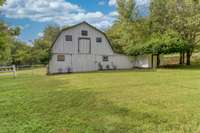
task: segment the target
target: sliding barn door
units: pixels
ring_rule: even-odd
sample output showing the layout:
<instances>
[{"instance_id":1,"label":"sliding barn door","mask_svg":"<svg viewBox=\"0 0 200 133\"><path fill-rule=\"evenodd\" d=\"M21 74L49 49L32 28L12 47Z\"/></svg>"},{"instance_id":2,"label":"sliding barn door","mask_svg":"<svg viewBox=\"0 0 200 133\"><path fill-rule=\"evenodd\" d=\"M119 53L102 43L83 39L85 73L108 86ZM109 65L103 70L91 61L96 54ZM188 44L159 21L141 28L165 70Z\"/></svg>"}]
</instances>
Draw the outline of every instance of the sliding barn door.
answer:
<instances>
[{"instance_id":1,"label":"sliding barn door","mask_svg":"<svg viewBox=\"0 0 200 133\"><path fill-rule=\"evenodd\" d=\"M91 42L90 38L80 38L79 41L78 48L78 52L81 54L90 54L91 52Z\"/></svg>"}]
</instances>

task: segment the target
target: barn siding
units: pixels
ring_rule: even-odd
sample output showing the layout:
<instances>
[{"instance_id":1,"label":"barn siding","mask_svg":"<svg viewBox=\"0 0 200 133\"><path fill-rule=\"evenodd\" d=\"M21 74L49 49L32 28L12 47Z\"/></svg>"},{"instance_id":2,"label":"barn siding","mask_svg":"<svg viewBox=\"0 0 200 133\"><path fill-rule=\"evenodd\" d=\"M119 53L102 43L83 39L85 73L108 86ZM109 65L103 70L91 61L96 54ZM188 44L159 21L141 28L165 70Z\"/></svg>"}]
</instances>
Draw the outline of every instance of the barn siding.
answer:
<instances>
[{"instance_id":1,"label":"barn siding","mask_svg":"<svg viewBox=\"0 0 200 133\"><path fill-rule=\"evenodd\" d=\"M72 66L73 72L77 72L92 71L96 71L97 69L97 64L95 62L95 57L96 59L95 55L90 55L84 54L86 55L82 54L84 55L73 55L72 58Z\"/></svg>"},{"instance_id":2,"label":"barn siding","mask_svg":"<svg viewBox=\"0 0 200 133\"><path fill-rule=\"evenodd\" d=\"M117 68L118 69L129 69L133 68L133 66L132 59L127 56L123 55L115 55L113 56L112 57L113 63Z\"/></svg>"},{"instance_id":3,"label":"barn siding","mask_svg":"<svg viewBox=\"0 0 200 133\"><path fill-rule=\"evenodd\" d=\"M58 73L62 72L59 70L62 70L64 74L65 73L69 71L69 67L71 72L83 72L87 71L87 72L91 71L95 71L100 70L99 65L100 63L104 71L108 69L107 67L109 66L109 69L125 69L130 69L134 67L149 68L151 68L151 56L149 55L141 56L134 58L130 58L126 56L122 55L117 55L119 54L108 56L110 61L103 61L103 56L105 55L98 55L78 54L65 54L65 61L63 62L57 61L57 55L59 54L54 54L52 57L52 59L49 66L51 74L52 73ZM155 57L154 58L154 65L156 64Z\"/></svg>"},{"instance_id":4,"label":"barn siding","mask_svg":"<svg viewBox=\"0 0 200 133\"><path fill-rule=\"evenodd\" d=\"M111 47L108 41L103 34L95 30L89 26L85 24L83 24L76 27L63 32L61 34L55 43L55 44L52 49L52 53L56 53L79 54L78 51L78 41L80 37L85 38L90 38L91 40L91 54L100 55L113 55L113 52ZM72 37L73 41L71 42L65 41L65 35L72 35ZM81 30L87 30L88 32L88 36L82 36L81 34ZM102 43L96 43L96 37L101 37L102 39Z\"/></svg>"},{"instance_id":5,"label":"barn siding","mask_svg":"<svg viewBox=\"0 0 200 133\"><path fill-rule=\"evenodd\" d=\"M70 59L72 59L72 55L68 54L65 55L65 61L57 61L57 55L59 54L54 54L51 59L50 63L49 64L49 69L50 73L64 73L68 72L68 69L71 68L72 64L72 60Z\"/></svg>"}]
</instances>

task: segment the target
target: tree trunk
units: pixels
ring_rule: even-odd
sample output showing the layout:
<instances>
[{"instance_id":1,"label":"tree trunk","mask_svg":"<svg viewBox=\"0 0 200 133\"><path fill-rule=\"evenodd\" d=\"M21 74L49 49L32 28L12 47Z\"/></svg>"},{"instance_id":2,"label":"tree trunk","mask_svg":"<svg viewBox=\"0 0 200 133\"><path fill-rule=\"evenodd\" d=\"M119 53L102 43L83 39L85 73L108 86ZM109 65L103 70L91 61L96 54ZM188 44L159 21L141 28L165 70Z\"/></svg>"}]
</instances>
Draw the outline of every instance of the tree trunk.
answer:
<instances>
[{"instance_id":1,"label":"tree trunk","mask_svg":"<svg viewBox=\"0 0 200 133\"><path fill-rule=\"evenodd\" d=\"M185 64L190 65L191 65L191 52L189 51L187 51L186 55L187 53L187 63Z\"/></svg>"},{"instance_id":2,"label":"tree trunk","mask_svg":"<svg viewBox=\"0 0 200 133\"><path fill-rule=\"evenodd\" d=\"M151 61L152 65L151 63L153 69L154 67L154 55L152 53L152 58L151 56L152 59Z\"/></svg>"},{"instance_id":3,"label":"tree trunk","mask_svg":"<svg viewBox=\"0 0 200 133\"><path fill-rule=\"evenodd\" d=\"M183 54L184 53L180 52L180 57L179 64L182 65L183 63Z\"/></svg>"},{"instance_id":4,"label":"tree trunk","mask_svg":"<svg viewBox=\"0 0 200 133\"><path fill-rule=\"evenodd\" d=\"M185 52L183 52L183 57L182 55L183 61L182 61L184 65L185 63Z\"/></svg>"},{"instance_id":5,"label":"tree trunk","mask_svg":"<svg viewBox=\"0 0 200 133\"><path fill-rule=\"evenodd\" d=\"M160 65L160 56L161 55L157 54L157 67L161 66Z\"/></svg>"}]
</instances>

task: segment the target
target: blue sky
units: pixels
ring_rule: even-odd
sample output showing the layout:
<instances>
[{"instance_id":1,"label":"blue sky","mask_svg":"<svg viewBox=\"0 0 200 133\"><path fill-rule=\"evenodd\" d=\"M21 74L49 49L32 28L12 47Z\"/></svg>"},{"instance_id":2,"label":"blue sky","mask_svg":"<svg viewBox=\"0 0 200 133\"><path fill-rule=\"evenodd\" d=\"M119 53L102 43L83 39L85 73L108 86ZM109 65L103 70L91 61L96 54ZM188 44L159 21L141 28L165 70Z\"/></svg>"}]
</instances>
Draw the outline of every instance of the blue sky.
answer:
<instances>
[{"instance_id":1,"label":"blue sky","mask_svg":"<svg viewBox=\"0 0 200 133\"><path fill-rule=\"evenodd\" d=\"M112 25L117 16L116 7L116 0L7 0L6 4L2 7L0 9L2 13L0 19L5 21L11 26L21 26L22 32L19 38L24 41L30 42L39 37L42 36L42 32L47 25L52 24L57 24L61 26L66 25L72 25L78 23L82 21L86 21L95 26L99 28L104 29ZM147 3L149 0L137 0L137 3L142 5Z\"/></svg>"}]
</instances>

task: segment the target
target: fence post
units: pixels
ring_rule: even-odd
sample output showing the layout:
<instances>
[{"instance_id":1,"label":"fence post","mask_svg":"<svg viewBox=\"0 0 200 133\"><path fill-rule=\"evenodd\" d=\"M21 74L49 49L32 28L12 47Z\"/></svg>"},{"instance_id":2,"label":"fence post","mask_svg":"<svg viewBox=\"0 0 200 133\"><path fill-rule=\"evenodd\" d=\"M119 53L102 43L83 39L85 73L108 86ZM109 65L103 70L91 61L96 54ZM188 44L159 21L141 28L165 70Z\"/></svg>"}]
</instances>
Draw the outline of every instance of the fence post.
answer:
<instances>
[{"instance_id":1,"label":"fence post","mask_svg":"<svg viewBox=\"0 0 200 133\"><path fill-rule=\"evenodd\" d=\"M15 65L12 66L13 70L13 76L15 79L16 75L16 69Z\"/></svg>"}]
</instances>

